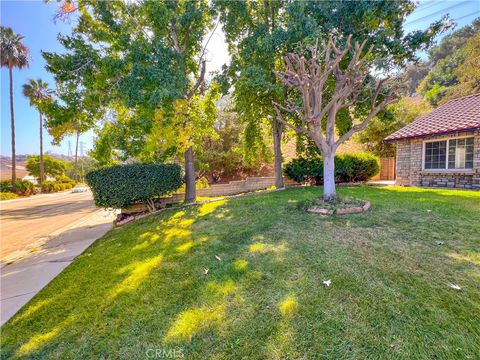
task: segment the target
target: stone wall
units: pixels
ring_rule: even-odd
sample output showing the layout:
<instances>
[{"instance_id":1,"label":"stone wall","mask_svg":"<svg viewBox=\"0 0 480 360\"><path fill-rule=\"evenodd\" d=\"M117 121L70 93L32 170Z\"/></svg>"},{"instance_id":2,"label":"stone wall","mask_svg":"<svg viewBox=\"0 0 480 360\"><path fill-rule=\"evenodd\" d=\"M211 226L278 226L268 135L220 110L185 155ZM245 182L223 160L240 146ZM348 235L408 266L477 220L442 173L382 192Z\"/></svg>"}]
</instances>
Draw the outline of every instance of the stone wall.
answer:
<instances>
[{"instance_id":1,"label":"stone wall","mask_svg":"<svg viewBox=\"0 0 480 360\"><path fill-rule=\"evenodd\" d=\"M405 141L401 141L397 143L396 160L396 184L403 186L409 186L410 184L410 139Z\"/></svg>"},{"instance_id":2,"label":"stone wall","mask_svg":"<svg viewBox=\"0 0 480 360\"><path fill-rule=\"evenodd\" d=\"M267 189L275 185L275 177L250 177L244 180L232 181L228 183L224 184L213 184L208 188L201 189L197 189L196 192L197 196L203 197L204 196L209 197L218 196L233 195L247 192L251 191L262 190ZM290 186L299 185L299 184L289 179L284 178L284 182L285 186Z\"/></svg>"},{"instance_id":3,"label":"stone wall","mask_svg":"<svg viewBox=\"0 0 480 360\"><path fill-rule=\"evenodd\" d=\"M453 188L480 189L480 131L454 134L450 136L427 137L419 139L404 140L397 143L397 175L396 184L403 186L445 187ZM473 170L462 171L460 170L422 170L423 142L430 139L442 140L452 137L473 136L474 136L474 159Z\"/></svg>"}]
</instances>

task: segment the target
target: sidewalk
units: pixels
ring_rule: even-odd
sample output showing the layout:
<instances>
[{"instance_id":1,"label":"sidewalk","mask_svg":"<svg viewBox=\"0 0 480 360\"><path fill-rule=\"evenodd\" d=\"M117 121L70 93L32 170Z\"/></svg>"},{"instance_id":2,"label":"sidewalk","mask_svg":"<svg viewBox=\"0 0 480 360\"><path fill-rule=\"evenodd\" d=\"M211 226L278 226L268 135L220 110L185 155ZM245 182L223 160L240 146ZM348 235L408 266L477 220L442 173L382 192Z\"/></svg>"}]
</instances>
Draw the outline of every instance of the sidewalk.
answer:
<instances>
[{"instance_id":1,"label":"sidewalk","mask_svg":"<svg viewBox=\"0 0 480 360\"><path fill-rule=\"evenodd\" d=\"M11 263L3 263L1 269L1 295L0 304L1 310L0 321L2 325L9 319L36 294L62 271L79 255L97 239L111 229L114 215L101 210L82 219L60 233L51 234L38 248L32 250L28 253L23 254L21 258L10 259Z\"/></svg>"}]
</instances>

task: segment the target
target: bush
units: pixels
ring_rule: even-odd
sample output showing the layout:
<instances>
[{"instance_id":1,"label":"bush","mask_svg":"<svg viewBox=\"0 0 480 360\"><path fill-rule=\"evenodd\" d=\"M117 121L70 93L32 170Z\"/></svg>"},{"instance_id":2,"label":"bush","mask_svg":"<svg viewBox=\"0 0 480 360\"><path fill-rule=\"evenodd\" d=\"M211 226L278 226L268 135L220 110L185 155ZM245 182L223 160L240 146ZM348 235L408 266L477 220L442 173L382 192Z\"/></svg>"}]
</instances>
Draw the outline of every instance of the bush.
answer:
<instances>
[{"instance_id":1,"label":"bush","mask_svg":"<svg viewBox=\"0 0 480 360\"><path fill-rule=\"evenodd\" d=\"M16 194L23 196L28 196L34 193L35 189L35 188L34 184L26 180L18 179L17 179L15 183L16 185ZM0 192L12 192L13 190L12 183L10 179L5 179L7 180L2 180L0 183Z\"/></svg>"},{"instance_id":2,"label":"bush","mask_svg":"<svg viewBox=\"0 0 480 360\"><path fill-rule=\"evenodd\" d=\"M321 158L312 158L308 159L304 158L296 158L291 161L285 165L284 170L284 174L289 178L300 183L309 182L319 184L323 182L323 162Z\"/></svg>"},{"instance_id":3,"label":"bush","mask_svg":"<svg viewBox=\"0 0 480 360\"><path fill-rule=\"evenodd\" d=\"M86 180L92 191L97 206L108 208L127 208L136 203L142 202L150 205L154 198L160 196L176 191L182 184L181 170L179 166L174 164L130 164L126 165L119 165L100 169L89 172L86 176Z\"/></svg>"},{"instance_id":4,"label":"bush","mask_svg":"<svg viewBox=\"0 0 480 360\"><path fill-rule=\"evenodd\" d=\"M335 176L337 182L351 182L366 181L379 172L379 160L373 154L346 154L335 156ZM319 157L309 159L301 158L297 158L286 164L284 168L284 173L288 178L301 183L307 182L319 185L323 183L323 160Z\"/></svg>"},{"instance_id":5,"label":"bush","mask_svg":"<svg viewBox=\"0 0 480 360\"><path fill-rule=\"evenodd\" d=\"M1 180L0 183L0 192L4 193L5 192L11 192L12 190L12 183L10 179L5 179L7 180Z\"/></svg>"},{"instance_id":6,"label":"bush","mask_svg":"<svg viewBox=\"0 0 480 360\"><path fill-rule=\"evenodd\" d=\"M44 181L42 184L41 189L43 193L48 193L64 191L72 188L73 187L71 183L65 183L49 181Z\"/></svg>"},{"instance_id":7,"label":"bush","mask_svg":"<svg viewBox=\"0 0 480 360\"><path fill-rule=\"evenodd\" d=\"M9 192L0 192L0 201L3 200L9 200L14 199L18 197L15 193Z\"/></svg>"},{"instance_id":8,"label":"bush","mask_svg":"<svg viewBox=\"0 0 480 360\"><path fill-rule=\"evenodd\" d=\"M41 187L41 191L44 193L49 193L57 191L55 188L56 183L52 181L43 181Z\"/></svg>"},{"instance_id":9,"label":"bush","mask_svg":"<svg viewBox=\"0 0 480 360\"><path fill-rule=\"evenodd\" d=\"M77 184L77 182L69 177L65 175L61 175L56 177L56 181L57 183L66 184L70 184L70 187L66 187L68 188L66 189L71 188Z\"/></svg>"},{"instance_id":10,"label":"bush","mask_svg":"<svg viewBox=\"0 0 480 360\"><path fill-rule=\"evenodd\" d=\"M339 155L336 159L337 163L335 167L336 177L341 182L350 182L367 181L379 172L380 168L378 158L372 154L365 153L361 154L347 154Z\"/></svg>"}]
</instances>

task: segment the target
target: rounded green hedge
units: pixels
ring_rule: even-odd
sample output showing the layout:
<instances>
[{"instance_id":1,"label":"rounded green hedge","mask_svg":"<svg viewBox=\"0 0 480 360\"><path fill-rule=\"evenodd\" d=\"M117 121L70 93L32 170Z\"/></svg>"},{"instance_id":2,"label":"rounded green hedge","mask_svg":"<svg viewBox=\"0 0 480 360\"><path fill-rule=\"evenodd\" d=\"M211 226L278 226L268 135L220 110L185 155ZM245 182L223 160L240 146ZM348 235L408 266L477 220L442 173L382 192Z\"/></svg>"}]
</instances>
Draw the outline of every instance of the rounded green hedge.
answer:
<instances>
[{"instance_id":1,"label":"rounded green hedge","mask_svg":"<svg viewBox=\"0 0 480 360\"><path fill-rule=\"evenodd\" d=\"M86 180L92 191L96 205L100 207L111 208L127 208L137 203L145 203L154 198L171 193L179 189L182 184L181 167L175 164L128 164L104 168L89 172L86 176Z\"/></svg>"},{"instance_id":2,"label":"rounded green hedge","mask_svg":"<svg viewBox=\"0 0 480 360\"><path fill-rule=\"evenodd\" d=\"M367 181L379 172L379 159L374 155L366 153L359 153L357 154L344 154L335 156L335 174L336 182L354 182ZM323 183L323 162L321 157L315 158L298 158L294 159L285 165L284 170L284 174L289 178L300 183L308 182L319 185Z\"/></svg>"}]
</instances>

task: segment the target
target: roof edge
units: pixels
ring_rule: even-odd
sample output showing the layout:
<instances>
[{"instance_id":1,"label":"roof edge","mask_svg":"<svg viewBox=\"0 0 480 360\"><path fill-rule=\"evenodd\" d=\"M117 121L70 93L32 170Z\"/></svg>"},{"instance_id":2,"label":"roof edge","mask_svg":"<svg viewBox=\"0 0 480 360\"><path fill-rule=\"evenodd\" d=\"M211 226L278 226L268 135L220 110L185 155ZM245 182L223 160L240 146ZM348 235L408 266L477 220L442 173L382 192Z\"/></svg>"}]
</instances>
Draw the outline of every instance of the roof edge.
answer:
<instances>
[{"instance_id":1,"label":"roof edge","mask_svg":"<svg viewBox=\"0 0 480 360\"><path fill-rule=\"evenodd\" d=\"M427 137L432 136L440 136L444 135L455 134L461 132L473 131L478 130L480 129L480 126L476 127L473 127L461 129L451 130L446 131L442 132L438 132L426 134L402 137L389 139L389 137L386 138L382 141L388 142L392 142L408 140Z\"/></svg>"}]
</instances>

